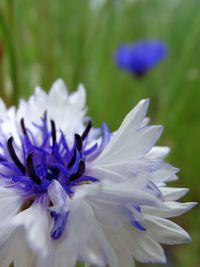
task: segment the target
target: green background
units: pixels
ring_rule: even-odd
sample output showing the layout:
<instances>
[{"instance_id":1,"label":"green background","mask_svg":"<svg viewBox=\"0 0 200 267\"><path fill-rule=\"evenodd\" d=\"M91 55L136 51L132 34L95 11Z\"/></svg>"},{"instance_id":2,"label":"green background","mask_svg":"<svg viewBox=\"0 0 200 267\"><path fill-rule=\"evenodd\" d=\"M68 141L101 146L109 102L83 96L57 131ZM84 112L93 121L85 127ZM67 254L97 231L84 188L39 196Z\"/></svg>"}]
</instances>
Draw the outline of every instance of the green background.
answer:
<instances>
[{"instance_id":1,"label":"green background","mask_svg":"<svg viewBox=\"0 0 200 267\"><path fill-rule=\"evenodd\" d=\"M151 101L149 113L152 123L165 125L165 129L159 144L168 145L172 148L168 161L181 169L180 174L180 180L173 185L177 186L190 187L190 191L184 200L199 201L200 189L199 177L200 169L200 14L200 0L194 0L120 0L57 0L42 0L0 0L0 95L8 105L16 104L21 97L26 98L32 94L37 84L48 90L55 79L62 78L67 84L70 91L75 90L80 82L86 86L88 97L89 114L93 117L94 126L99 126L105 120L113 131L117 128L127 112L141 99L149 97ZM113 60L113 53L120 44L141 39L153 39L165 40L169 50L169 57L150 72L142 79L138 80L129 74L118 69ZM193 211L175 220L184 227L191 233L193 240L192 244L177 246L167 249L170 260L168 266L185 267L200 267L200 233L199 229L200 221L200 210L197 206Z\"/></svg>"}]
</instances>

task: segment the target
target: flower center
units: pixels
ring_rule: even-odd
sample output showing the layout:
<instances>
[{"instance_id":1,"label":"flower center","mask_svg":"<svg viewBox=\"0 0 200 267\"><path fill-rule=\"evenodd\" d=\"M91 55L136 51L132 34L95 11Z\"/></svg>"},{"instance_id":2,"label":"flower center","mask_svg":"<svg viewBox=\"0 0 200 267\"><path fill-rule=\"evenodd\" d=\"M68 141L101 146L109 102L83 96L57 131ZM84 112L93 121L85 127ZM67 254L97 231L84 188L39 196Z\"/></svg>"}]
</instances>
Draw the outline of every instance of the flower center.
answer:
<instances>
[{"instance_id":1,"label":"flower center","mask_svg":"<svg viewBox=\"0 0 200 267\"><path fill-rule=\"evenodd\" d=\"M110 133L105 123L102 126L102 136L99 142L94 143L91 147L88 148L89 140L88 136L92 127L91 121L89 121L82 134L75 133L73 143L69 145L64 134L61 129L56 129L56 123L52 120L48 121L46 112L41 119L40 125L33 123L34 129L27 128L23 119L21 119L21 129L20 142L17 142L13 136L9 137L5 145L1 143L0 164L0 175L13 187L23 192L24 202L21 208L23 210L31 206L35 199L39 196L46 193L48 197L48 187L56 180L69 198L73 196L76 187L84 183L90 183L99 181L94 177L89 176L86 171L85 160L91 161L98 156L110 140ZM56 239L60 237L65 227L68 214L65 212L49 212L54 219L55 223L51 233L52 238ZM52 204L49 198L49 208ZM96 136L93 141L98 137Z\"/></svg>"},{"instance_id":2,"label":"flower center","mask_svg":"<svg viewBox=\"0 0 200 267\"><path fill-rule=\"evenodd\" d=\"M7 150L12 161L7 159L3 162L4 166L6 161L7 166L11 167L12 172L8 174L15 183L15 186L20 188L23 186L26 190L29 189L27 194L37 194L46 192L49 185L53 180L58 180L69 196L73 195L73 187L83 182L97 181L97 179L85 175L85 146L88 135L92 126L91 121L89 121L82 135L76 133L74 136L74 142L72 147L70 148L62 131L59 129L59 139L57 136L56 126L54 121L50 119L51 130L49 132L46 117L42 119L42 125L35 125L39 130L41 138L40 144L31 131L25 127L24 119L21 120L21 125L23 136L21 136L21 152L18 146L15 150L14 139L11 135L7 142ZM21 159L17 154L18 150L22 155Z\"/></svg>"}]
</instances>

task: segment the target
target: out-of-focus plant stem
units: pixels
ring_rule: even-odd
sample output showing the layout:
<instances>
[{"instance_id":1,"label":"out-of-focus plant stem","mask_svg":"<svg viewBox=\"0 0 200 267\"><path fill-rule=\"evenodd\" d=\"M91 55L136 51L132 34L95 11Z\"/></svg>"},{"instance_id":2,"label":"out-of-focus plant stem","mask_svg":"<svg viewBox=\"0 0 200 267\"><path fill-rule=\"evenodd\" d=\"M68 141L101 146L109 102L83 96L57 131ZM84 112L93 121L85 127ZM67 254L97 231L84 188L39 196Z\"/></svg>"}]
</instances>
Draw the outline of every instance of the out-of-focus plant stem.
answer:
<instances>
[{"instance_id":1,"label":"out-of-focus plant stem","mask_svg":"<svg viewBox=\"0 0 200 267\"><path fill-rule=\"evenodd\" d=\"M4 89L3 91L4 86L3 83L4 85L3 78L3 67L2 65L4 64L2 63L3 61L4 48L3 43L0 39L0 94L3 98L4 96Z\"/></svg>"},{"instance_id":2,"label":"out-of-focus plant stem","mask_svg":"<svg viewBox=\"0 0 200 267\"><path fill-rule=\"evenodd\" d=\"M18 98L18 82L17 67L17 63L16 59L15 50L14 44L10 29L9 28L6 22L3 14L1 10L0 11L0 26L7 50L8 58L9 60L10 74L12 82L12 89L13 89L11 98L9 99L11 103L16 103ZM5 92L3 94L5 97Z\"/></svg>"}]
</instances>

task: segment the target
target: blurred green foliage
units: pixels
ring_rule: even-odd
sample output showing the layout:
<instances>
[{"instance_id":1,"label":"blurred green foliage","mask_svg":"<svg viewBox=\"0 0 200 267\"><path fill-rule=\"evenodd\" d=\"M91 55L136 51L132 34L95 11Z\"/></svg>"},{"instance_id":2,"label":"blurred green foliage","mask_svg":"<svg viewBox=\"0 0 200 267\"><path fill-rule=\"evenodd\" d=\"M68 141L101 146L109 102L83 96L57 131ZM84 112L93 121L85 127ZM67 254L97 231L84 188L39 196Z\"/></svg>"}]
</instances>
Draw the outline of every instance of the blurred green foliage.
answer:
<instances>
[{"instance_id":1,"label":"blurred green foliage","mask_svg":"<svg viewBox=\"0 0 200 267\"><path fill-rule=\"evenodd\" d=\"M59 77L64 79L70 90L74 90L81 81L87 87L89 112L95 124L100 125L103 120L107 121L112 130L117 128L125 115L141 98L151 97L151 104L149 113L154 123L162 124L166 127L160 144L168 145L173 149L169 161L181 169L180 175L181 179L173 185L191 188L186 200L199 200L200 186L199 180L200 164L200 48L200 0L194 0L128 0L89 0L62 0L58 1L50 0L0 0L0 95L10 105L16 103L21 96L26 98L32 93L35 86L39 84L48 89L54 80ZM116 48L122 43L147 38L161 39L166 42L169 48L169 57L142 79L138 80L117 68L113 60L113 54ZM176 246L169 251L172 262L167 266L186 267L190 266L195 267L200 266L200 234L199 230L200 218L200 212L198 207L188 214L178 219L179 223L189 231L193 238L193 243L186 246Z\"/></svg>"}]
</instances>

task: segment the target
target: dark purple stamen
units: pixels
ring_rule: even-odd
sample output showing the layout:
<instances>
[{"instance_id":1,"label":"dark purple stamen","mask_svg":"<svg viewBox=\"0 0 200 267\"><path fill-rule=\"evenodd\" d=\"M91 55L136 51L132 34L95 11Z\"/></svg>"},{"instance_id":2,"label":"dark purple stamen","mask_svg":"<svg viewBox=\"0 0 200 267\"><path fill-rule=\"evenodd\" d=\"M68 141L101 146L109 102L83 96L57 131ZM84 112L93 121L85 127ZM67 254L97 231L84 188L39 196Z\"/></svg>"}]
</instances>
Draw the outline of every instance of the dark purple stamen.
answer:
<instances>
[{"instance_id":1,"label":"dark purple stamen","mask_svg":"<svg viewBox=\"0 0 200 267\"><path fill-rule=\"evenodd\" d=\"M51 131L53 144L54 146L56 142L56 129L54 120L49 121L51 122Z\"/></svg>"},{"instance_id":2,"label":"dark purple stamen","mask_svg":"<svg viewBox=\"0 0 200 267\"><path fill-rule=\"evenodd\" d=\"M83 144L83 142L81 136L79 134L75 134L74 138L75 136L74 150L71 158L67 165L67 168L70 169L74 164L76 160L77 154L77 153L82 152Z\"/></svg>"},{"instance_id":3,"label":"dark purple stamen","mask_svg":"<svg viewBox=\"0 0 200 267\"><path fill-rule=\"evenodd\" d=\"M92 127L92 122L90 121L89 120L88 124L85 129L84 132L83 131L81 138L82 136L82 140L83 140L88 136L89 132Z\"/></svg>"},{"instance_id":4,"label":"dark purple stamen","mask_svg":"<svg viewBox=\"0 0 200 267\"><path fill-rule=\"evenodd\" d=\"M78 151L81 151L82 149L83 144L82 143L82 139L80 135L76 134L75 135L75 141L76 147Z\"/></svg>"},{"instance_id":5,"label":"dark purple stamen","mask_svg":"<svg viewBox=\"0 0 200 267\"><path fill-rule=\"evenodd\" d=\"M31 179L37 184L41 184L42 181L41 180L37 175L35 172L34 167L33 160L33 156L31 152L27 157L26 161L27 171L28 174Z\"/></svg>"},{"instance_id":6,"label":"dark purple stamen","mask_svg":"<svg viewBox=\"0 0 200 267\"><path fill-rule=\"evenodd\" d=\"M45 109L44 116L44 121L47 121L47 111Z\"/></svg>"},{"instance_id":7,"label":"dark purple stamen","mask_svg":"<svg viewBox=\"0 0 200 267\"><path fill-rule=\"evenodd\" d=\"M67 168L70 169L74 164L76 160L76 156L77 152L76 149L75 149L71 159L67 165Z\"/></svg>"},{"instance_id":8,"label":"dark purple stamen","mask_svg":"<svg viewBox=\"0 0 200 267\"><path fill-rule=\"evenodd\" d=\"M8 139L7 144L8 151L10 155L10 156L20 171L24 174L26 173L26 169L24 165L21 162L16 154L16 153L13 146L13 138L12 136Z\"/></svg>"},{"instance_id":9,"label":"dark purple stamen","mask_svg":"<svg viewBox=\"0 0 200 267\"><path fill-rule=\"evenodd\" d=\"M27 132L24 121L24 118L22 118L20 122L22 131L24 135L27 135Z\"/></svg>"},{"instance_id":10,"label":"dark purple stamen","mask_svg":"<svg viewBox=\"0 0 200 267\"><path fill-rule=\"evenodd\" d=\"M83 175L85 171L85 162L82 160L79 161L78 169L75 173L71 175L69 180L72 181L76 180L77 179Z\"/></svg>"}]
</instances>

